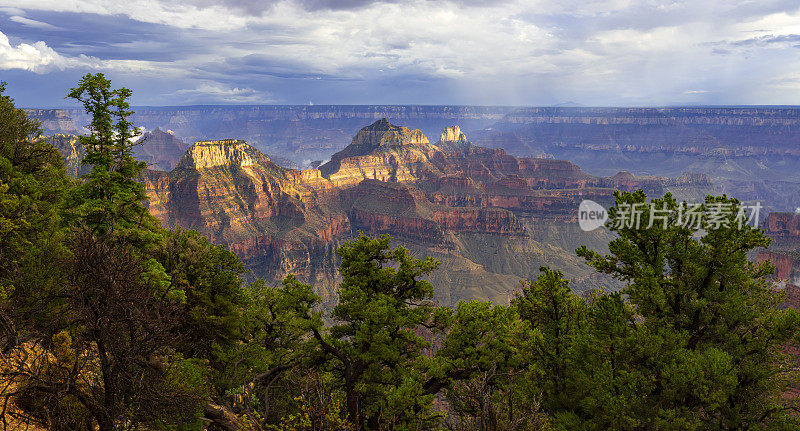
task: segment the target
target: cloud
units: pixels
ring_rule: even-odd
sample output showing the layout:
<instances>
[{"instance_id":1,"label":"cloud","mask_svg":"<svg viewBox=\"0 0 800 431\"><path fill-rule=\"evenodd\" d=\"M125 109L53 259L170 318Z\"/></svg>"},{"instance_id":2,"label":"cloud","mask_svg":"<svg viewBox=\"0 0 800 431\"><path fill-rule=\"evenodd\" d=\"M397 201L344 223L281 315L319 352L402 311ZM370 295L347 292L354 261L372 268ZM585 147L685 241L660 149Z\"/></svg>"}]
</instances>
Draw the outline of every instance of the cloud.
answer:
<instances>
[{"instance_id":1,"label":"cloud","mask_svg":"<svg viewBox=\"0 0 800 431\"><path fill-rule=\"evenodd\" d=\"M36 73L45 73L53 69L58 69L63 70L67 68L82 67L97 67L100 63L98 59L85 56L73 57L66 57L61 55L51 48L46 45L44 41L38 41L32 44L22 43L13 46L10 42L8 37L4 33L0 32L0 69L4 70L15 69L21 69Z\"/></svg>"},{"instance_id":2,"label":"cloud","mask_svg":"<svg viewBox=\"0 0 800 431\"><path fill-rule=\"evenodd\" d=\"M193 89L182 89L175 92L174 95L179 96L185 101L189 103L198 100L208 103L213 103L265 104L276 102L266 94L250 88L229 87L215 82L204 82Z\"/></svg>"},{"instance_id":3,"label":"cloud","mask_svg":"<svg viewBox=\"0 0 800 431\"><path fill-rule=\"evenodd\" d=\"M674 104L683 101L695 103L766 103L800 97L800 89L781 93L771 90L780 70L791 70L800 38L800 16L796 0L727 1L661 0L636 1L624 0L506 0L489 4L475 0L264 0L36 0L4 0L3 4L19 9L0 9L0 13L22 18L10 20L3 30L17 43L0 46L0 64L40 73L87 68L108 71L130 82L143 82L147 100L175 103L306 103L443 103L544 104L576 99L585 104ZM13 60L6 51L29 60ZM45 27L56 23L62 30Z\"/></svg>"},{"instance_id":4,"label":"cloud","mask_svg":"<svg viewBox=\"0 0 800 431\"><path fill-rule=\"evenodd\" d=\"M55 30L59 28L47 23L34 20L26 18L22 16L17 15L13 15L8 19L10 20L24 25L30 27L41 29Z\"/></svg>"},{"instance_id":5,"label":"cloud","mask_svg":"<svg viewBox=\"0 0 800 431\"><path fill-rule=\"evenodd\" d=\"M75 0L71 1L57 0L38 0L34 2L27 0L5 0L7 7L23 9L27 11L43 11L85 14L93 14L110 16L117 15L124 15L141 22L165 24L183 28L198 28L223 31L243 27L247 25L249 15L236 8L231 8L223 2L215 2L202 0L191 2L178 3L171 0Z\"/></svg>"},{"instance_id":6,"label":"cloud","mask_svg":"<svg viewBox=\"0 0 800 431\"><path fill-rule=\"evenodd\" d=\"M18 69L40 74L44 74L57 70L63 71L70 69L105 71L121 71L126 73L144 75L156 74L160 76L175 76L180 73L181 66L168 62L160 62L120 59L105 60L82 54L75 56L62 55L50 47L43 40L32 43L21 43L13 45L4 33L0 31L0 70L9 70Z\"/></svg>"},{"instance_id":7,"label":"cloud","mask_svg":"<svg viewBox=\"0 0 800 431\"><path fill-rule=\"evenodd\" d=\"M8 15L24 15L25 11L23 9L11 7L0 7L0 13L2 13Z\"/></svg>"},{"instance_id":8,"label":"cloud","mask_svg":"<svg viewBox=\"0 0 800 431\"><path fill-rule=\"evenodd\" d=\"M761 46L766 46L776 44L784 44L795 45L800 42L800 35L796 34L774 35L771 34L740 40L730 43L734 46L752 46L756 45Z\"/></svg>"}]
</instances>

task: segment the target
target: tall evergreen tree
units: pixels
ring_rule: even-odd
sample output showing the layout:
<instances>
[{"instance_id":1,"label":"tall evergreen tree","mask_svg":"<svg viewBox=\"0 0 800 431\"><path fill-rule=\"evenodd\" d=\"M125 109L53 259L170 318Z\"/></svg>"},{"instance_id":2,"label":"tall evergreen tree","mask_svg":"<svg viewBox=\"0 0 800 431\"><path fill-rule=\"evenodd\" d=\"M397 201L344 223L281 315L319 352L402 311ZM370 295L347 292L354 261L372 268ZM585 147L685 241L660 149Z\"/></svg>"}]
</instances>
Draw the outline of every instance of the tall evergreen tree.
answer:
<instances>
[{"instance_id":1,"label":"tall evergreen tree","mask_svg":"<svg viewBox=\"0 0 800 431\"><path fill-rule=\"evenodd\" d=\"M18 407L15 417L54 429L90 429L111 430L163 426L197 419L201 391L194 380L185 378L193 365L175 353L183 334L179 330L180 305L186 296L173 288L163 266L150 255L161 245L162 232L143 204L144 188L136 179L143 166L132 157L128 102L130 90L110 90L110 82L101 75L86 75L70 95L82 101L92 116L91 135L83 138L92 170L83 183L71 188L65 181L36 185L36 176L50 171L63 177L64 165L54 148L22 135L6 147L14 150L8 170L18 177L26 170L31 170L25 183L31 190L26 208L47 210L52 219L39 221L36 226L55 226L48 239L39 240L36 232L12 229L21 239L46 245L58 240L63 252L51 254L46 262L39 260L40 267L26 267L22 275L54 273L54 281L49 284L20 284L21 276L11 278L18 285L26 285L27 292L16 288L9 301L26 336L2 355L3 395ZM51 196L40 193L49 187L58 187ZM64 222L58 216L62 209L68 216ZM25 157L22 150L26 150L37 157ZM11 111L17 118L25 113Z\"/></svg>"},{"instance_id":2,"label":"tall evergreen tree","mask_svg":"<svg viewBox=\"0 0 800 431\"><path fill-rule=\"evenodd\" d=\"M142 203L147 199L144 186L138 177L147 165L133 156L133 141L135 137L135 129L129 119L132 114L128 100L133 92L126 88L112 89L110 81L102 73L85 75L76 87L71 90L67 97L81 102L92 120L88 127L90 134L81 136L80 140L86 151L83 163L91 165L92 169L78 188L71 204L73 217L97 235L123 238L138 248L149 248L160 240L158 224Z\"/></svg>"},{"instance_id":3,"label":"tall evergreen tree","mask_svg":"<svg viewBox=\"0 0 800 431\"><path fill-rule=\"evenodd\" d=\"M754 265L747 258L747 253L757 247L768 247L769 241L759 229L742 222L741 204L737 200L725 197L708 197L697 212L706 215L697 226L687 222L685 211L671 195L649 201L655 208L668 210L669 217L650 222L651 212L642 212L641 224L622 222L631 214L624 209L646 203L646 196L641 191L634 193L617 193L615 207L611 208L609 226L619 236L609 244L610 254L604 256L583 246L577 253L598 270L613 275L628 284L623 291L637 316L629 323L647 335L639 336L638 351L633 354L651 374L652 384L644 395L645 405L641 415L643 425L674 429L747 429L778 425L792 419L783 406L781 395L786 387L785 370L790 369L783 352L786 345L797 336L800 323L798 312L780 307L781 299L767 278L774 270L769 264Z\"/></svg>"},{"instance_id":4,"label":"tall evergreen tree","mask_svg":"<svg viewBox=\"0 0 800 431\"><path fill-rule=\"evenodd\" d=\"M342 259L340 269L343 279L339 289L339 301L331 314L336 323L330 329L330 336L324 336L315 328L314 334L333 363L333 371L345 389L348 418L359 429L420 429L430 426L430 408L432 396L424 391L425 372L429 364L422 352L430 345L414 331L432 323L434 318L433 286L421 278L439 266L433 258L421 259L412 258L405 247L390 248L391 237L386 234L374 239L362 234L354 241L343 245L338 251Z\"/></svg>"}]
</instances>

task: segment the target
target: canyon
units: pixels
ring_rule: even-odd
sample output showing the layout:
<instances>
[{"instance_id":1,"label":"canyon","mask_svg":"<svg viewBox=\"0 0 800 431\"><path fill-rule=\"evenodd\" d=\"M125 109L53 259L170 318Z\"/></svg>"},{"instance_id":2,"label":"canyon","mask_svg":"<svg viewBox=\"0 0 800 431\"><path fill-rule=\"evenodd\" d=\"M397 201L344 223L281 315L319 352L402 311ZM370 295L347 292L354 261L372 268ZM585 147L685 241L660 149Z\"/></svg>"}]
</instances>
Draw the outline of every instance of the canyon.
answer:
<instances>
[{"instance_id":1,"label":"canyon","mask_svg":"<svg viewBox=\"0 0 800 431\"><path fill-rule=\"evenodd\" d=\"M761 202L768 211L793 211L800 202L800 109L789 107L673 107L667 108L519 108L490 127L473 133L473 141L484 146L499 146L516 155L540 155L570 160L595 175L611 175L623 169L642 175L676 176L684 172L704 173L711 178L720 194L725 193L747 202Z\"/></svg>"},{"instance_id":2,"label":"canyon","mask_svg":"<svg viewBox=\"0 0 800 431\"><path fill-rule=\"evenodd\" d=\"M515 156L552 158L573 161L589 174L607 177L624 170L639 176L677 177L687 172L709 175L717 193L726 193L748 202L760 201L767 211L793 211L800 203L800 109L792 107L669 107L658 108L572 107L548 107L340 105L293 106L267 105L136 107L132 122L149 130L171 131L177 139L187 143L235 137L246 141L282 166L296 169L319 166L348 145L353 135L364 126L381 118L422 131L425 136L436 136L445 127L458 124L476 145L487 148L500 148ZM89 118L80 109L29 109L27 114L42 121L45 134L75 134L84 130Z\"/></svg>"},{"instance_id":3,"label":"canyon","mask_svg":"<svg viewBox=\"0 0 800 431\"><path fill-rule=\"evenodd\" d=\"M337 280L335 247L360 231L372 234L389 233L418 255L431 255L443 262L433 281L449 287L436 293L445 304L472 298L506 302L521 278L535 277L541 264L562 268L579 290L615 283L594 274L574 256L574 249L583 243L603 251L609 238L605 231L582 232L574 221L577 204L586 197L608 206L612 190L643 188L651 197L669 191L689 201L700 201L705 195L726 193L747 202L761 202L768 217L762 225L774 244L753 259L769 259L778 267L777 275L791 286L798 283L800 237L793 228L793 212L800 202L800 110L793 108L745 107L701 108L537 108L444 106L216 106L136 108L134 123L150 131L134 151L152 167L145 175L151 200L150 209L165 225L197 229L241 255L251 274L276 283L290 271L313 284L324 297L332 301ZM27 113L40 120L53 145L60 149L72 177L83 175L82 150L74 134L80 133L89 119L79 110L33 109ZM440 135L439 141L429 142L427 137Z\"/></svg>"},{"instance_id":4,"label":"canyon","mask_svg":"<svg viewBox=\"0 0 800 431\"><path fill-rule=\"evenodd\" d=\"M436 299L449 306L466 299L484 299L506 304L523 278L534 278L543 264L560 268L571 278L576 289L583 290L615 282L590 271L574 253L574 249L584 244L603 250L609 238L606 231L582 232L576 224L576 209L583 198L609 205L614 190L644 189L655 196L671 190L680 196L706 194L713 188L707 176L689 175L678 178L640 177L625 173L606 178L590 175L569 161L511 156L501 149L482 148L471 143L456 125L442 129L439 140L432 144L423 133L381 119L358 131L350 144L317 169L300 170L282 167L243 140L211 140L194 143L170 172L149 170L144 176L150 198L150 211L166 226L198 230L239 255L253 276L278 284L289 272L312 285L328 304L334 303L338 260L335 250L342 242L362 232L372 235L388 233L418 256L431 255L443 263L429 280L438 286Z\"/></svg>"}]
</instances>

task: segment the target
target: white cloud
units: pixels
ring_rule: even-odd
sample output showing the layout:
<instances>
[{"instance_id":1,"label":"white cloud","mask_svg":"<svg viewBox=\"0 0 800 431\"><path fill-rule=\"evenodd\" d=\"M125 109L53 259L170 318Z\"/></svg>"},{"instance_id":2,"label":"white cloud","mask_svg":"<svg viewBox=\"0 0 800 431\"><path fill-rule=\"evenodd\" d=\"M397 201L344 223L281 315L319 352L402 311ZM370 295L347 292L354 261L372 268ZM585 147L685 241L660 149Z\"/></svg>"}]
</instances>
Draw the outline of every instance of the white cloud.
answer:
<instances>
[{"instance_id":1,"label":"white cloud","mask_svg":"<svg viewBox=\"0 0 800 431\"><path fill-rule=\"evenodd\" d=\"M256 103L261 104L274 103L275 101L265 94L256 90L249 88L230 87L214 82L203 82L193 89L182 89L175 92L174 95L182 96L183 100L190 102L194 100L203 100L207 102L234 103Z\"/></svg>"},{"instance_id":2,"label":"white cloud","mask_svg":"<svg viewBox=\"0 0 800 431\"><path fill-rule=\"evenodd\" d=\"M97 67L100 62L98 59L82 55L78 57L66 57L61 55L51 48L46 45L44 41L38 41L32 44L22 43L13 46L6 35L0 31L0 69L6 70L11 69L20 69L38 73L44 73L53 69L58 69L62 70L75 67Z\"/></svg>"},{"instance_id":3,"label":"white cloud","mask_svg":"<svg viewBox=\"0 0 800 431\"><path fill-rule=\"evenodd\" d=\"M47 73L54 70L79 69L113 71L143 75L154 74L160 76L175 76L180 74L181 65L167 63L136 60L104 60L82 54L77 56L66 56L57 52L42 41L12 45L9 39L4 33L0 31L0 70L22 69L39 74Z\"/></svg>"},{"instance_id":4,"label":"white cloud","mask_svg":"<svg viewBox=\"0 0 800 431\"><path fill-rule=\"evenodd\" d=\"M19 23L30 27L49 30L54 30L59 28L48 23L43 22L34 20L18 15L14 15L9 18L10 22L11 21Z\"/></svg>"}]
</instances>

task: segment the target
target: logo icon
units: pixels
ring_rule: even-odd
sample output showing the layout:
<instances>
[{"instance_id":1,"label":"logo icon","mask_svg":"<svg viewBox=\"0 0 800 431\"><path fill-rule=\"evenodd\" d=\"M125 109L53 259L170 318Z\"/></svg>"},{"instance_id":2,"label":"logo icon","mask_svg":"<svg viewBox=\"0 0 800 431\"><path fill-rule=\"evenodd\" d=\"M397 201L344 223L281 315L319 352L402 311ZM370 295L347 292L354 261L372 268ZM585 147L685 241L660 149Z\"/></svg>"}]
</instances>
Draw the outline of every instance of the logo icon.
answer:
<instances>
[{"instance_id":1,"label":"logo icon","mask_svg":"<svg viewBox=\"0 0 800 431\"><path fill-rule=\"evenodd\" d=\"M608 212L603 206L591 200L584 200L579 204L578 215L578 220L580 228L585 232L592 231L604 225L608 219Z\"/></svg>"}]
</instances>

